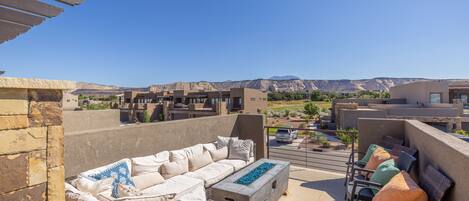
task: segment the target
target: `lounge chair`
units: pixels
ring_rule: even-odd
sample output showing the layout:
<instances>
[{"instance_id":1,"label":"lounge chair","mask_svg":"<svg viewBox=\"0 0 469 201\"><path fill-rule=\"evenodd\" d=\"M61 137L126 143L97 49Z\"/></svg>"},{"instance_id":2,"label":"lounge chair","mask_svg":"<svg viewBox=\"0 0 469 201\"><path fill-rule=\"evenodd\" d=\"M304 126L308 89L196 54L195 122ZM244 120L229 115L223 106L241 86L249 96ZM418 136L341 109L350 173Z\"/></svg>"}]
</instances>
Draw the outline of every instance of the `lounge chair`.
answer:
<instances>
[{"instance_id":1,"label":"lounge chair","mask_svg":"<svg viewBox=\"0 0 469 201\"><path fill-rule=\"evenodd\" d=\"M403 140L399 139L389 136L383 136L382 141L378 144L381 146L385 148L386 149L391 150L391 154L396 156L400 154L400 151L405 151L410 154L414 156L415 156L416 152L416 150L403 146L404 142ZM348 162L346 162L347 167L346 172L346 176L345 180L344 185L348 185L346 184L356 178L351 177L351 174L355 168L363 168L366 166L366 162L360 160L356 161L354 159L355 154L357 153L365 155L365 153L357 152L356 153L353 149L352 152L349 156ZM361 177L357 179L365 179Z\"/></svg>"},{"instance_id":2,"label":"lounge chair","mask_svg":"<svg viewBox=\"0 0 469 201\"><path fill-rule=\"evenodd\" d=\"M372 191L373 189L378 190L383 187L383 185L375 182L368 181L364 179L356 179L348 183L347 191L346 196L346 200L358 200L371 201L374 195ZM400 152L398 161L396 166L399 170L409 172L412 168L417 160L415 157L406 152L402 151ZM352 177L354 177L356 172L361 172L374 173L376 170L370 170L362 168L355 168L353 174L352 172Z\"/></svg>"}]
</instances>

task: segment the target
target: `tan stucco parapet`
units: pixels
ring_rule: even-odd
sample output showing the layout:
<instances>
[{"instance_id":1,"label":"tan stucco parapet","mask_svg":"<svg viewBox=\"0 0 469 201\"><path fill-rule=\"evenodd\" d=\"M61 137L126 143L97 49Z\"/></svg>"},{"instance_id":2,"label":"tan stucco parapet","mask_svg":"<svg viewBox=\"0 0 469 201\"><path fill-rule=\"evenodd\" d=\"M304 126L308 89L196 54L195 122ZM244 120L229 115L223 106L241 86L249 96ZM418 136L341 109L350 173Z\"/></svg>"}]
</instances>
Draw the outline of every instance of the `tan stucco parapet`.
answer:
<instances>
[{"instance_id":1,"label":"tan stucco parapet","mask_svg":"<svg viewBox=\"0 0 469 201\"><path fill-rule=\"evenodd\" d=\"M29 89L57 89L66 90L75 89L76 87L76 83L72 81L60 80L52 80L38 79L22 78L4 77L0 77L0 88L8 88Z\"/></svg>"}]
</instances>

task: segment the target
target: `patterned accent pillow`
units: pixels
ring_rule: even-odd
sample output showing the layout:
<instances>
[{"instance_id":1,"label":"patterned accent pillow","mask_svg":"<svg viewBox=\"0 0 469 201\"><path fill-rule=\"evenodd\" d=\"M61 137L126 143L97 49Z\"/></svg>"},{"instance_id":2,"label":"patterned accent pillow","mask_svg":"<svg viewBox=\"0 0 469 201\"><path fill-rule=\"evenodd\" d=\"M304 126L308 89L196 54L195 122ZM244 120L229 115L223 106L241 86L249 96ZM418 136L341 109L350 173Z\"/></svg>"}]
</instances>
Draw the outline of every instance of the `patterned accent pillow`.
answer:
<instances>
[{"instance_id":1,"label":"patterned accent pillow","mask_svg":"<svg viewBox=\"0 0 469 201\"><path fill-rule=\"evenodd\" d=\"M253 145L253 141L251 140L232 140L230 143L228 151L229 151L228 155L228 159L238 159L246 161L249 161L250 157L250 155Z\"/></svg>"},{"instance_id":2,"label":"patterned accent pillow","mask_svg":"<svg viewBox=\"0 0 469 201\"><path fill-rule=\"evenodd\" d=\"M98 173L97 174L89 175L89 177L94 179L96 180L100 180L108 178L114 178L114 182L112 184L112 188L113 188L111 196L115 198L119 198L118 191L118 184L123 184L135 187L134 183L131 179L131 177L129 169L126 162L121 162Z\"/></svg>"}]
</instances>

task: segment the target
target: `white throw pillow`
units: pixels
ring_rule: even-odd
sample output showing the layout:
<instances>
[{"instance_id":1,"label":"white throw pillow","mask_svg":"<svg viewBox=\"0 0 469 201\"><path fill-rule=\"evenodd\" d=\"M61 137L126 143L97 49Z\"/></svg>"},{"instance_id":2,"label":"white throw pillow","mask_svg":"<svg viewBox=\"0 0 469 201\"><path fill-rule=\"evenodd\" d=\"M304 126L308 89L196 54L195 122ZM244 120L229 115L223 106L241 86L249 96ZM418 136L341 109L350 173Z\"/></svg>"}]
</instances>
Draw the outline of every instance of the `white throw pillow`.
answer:
<instances>
[{"instance_id":1,"label":"white throw pillow","mask_svg":"<svg viewBox=\"0 0 469 201\"><path fill-rule=\"evenodd\" d=\"M208 151L204 151L203 154L197 155L189 156L188 161L189 159L189 171L194 171L203 167L213 162L212 158L209 152Z\"/></svg>"},{"instance_id":2,"label":"white throw pillow","mask_svg":"<svg viewBox=\"0 0 469 201\"><path fill-rule=\"evenodd\" d=\"M176 161L178 160L182 160L187 158L187 155L185 151L183 150L185 149L178 149L180 150L176 150L170 151L170 162Z\"/></svg>"},{"instance_id":3,"label":"white throw pillow","mask_svg":"<svg viewBox=\"0 0 469 201\"><path fill-rule=\"evenodd\" d=\"M125 185L126 184L121 184L119 183L117 187L117 190L119 198L129 197L133 197L140 196L143 194L135 188L136 187Z\"/></svg>"},{"instance_id":4,"label":"white throw pillow","mask_svg":"<svg viewBox=\"0 0 469 201\"><path fill-rule=\"evenodd\" d=\"M158 172L161 165L167 162L169 162L169 157L170 153L168 151L164 151L157 154L143 157L136 157L131 159L132 163L132 176L136 176L148 173L154 172Z\"/></svg>"},{"instance_id":5,"label":"white throw pillow","mask_svg":"<svg viewBox=\"0 0 469 201\"><path fill-rule=\"evenodd\" d=\"M228 147L226 146L224 147L223 147L219 149L211 151L209 151L211 155L213 161L217 161L225 159L228 157Z\"/></svg>"},{"instance_id":6,"label":"white throw pillow","mask_svg":"<svg viewBox=\"0 0 469 201\"><path fill-rule=\"evenodd\" d=\"M253 145L253 141L251 140L232 140L229 146L229 151L228 158L231 159L238 159L246 161L249 161L251 152Z\"/></svg>"},{"instance_id":7,"label":"white throw pillow","mask_svg":"<svg viewBox=\"0 0 469 201\"><path fill-rule=\"evenodd\" d=\"M233 140L238 140L238 137L225 137L219 136L217 137L217 141L216 145L217 149L219 149L223 147L227 146L231 143L229 142Z\"/></svg>"},{"instance_id":8,"label":"white throw pillow","mask_svg":"<svg viewBox=\"0 0 469 201\"><path fill-rule=\"evenodd\" d=\"M159 172L152 172L154 173L149 173L136 176L132 177L132 179L135 185L135 188L139 190L142 190L147 188L153 186L163 183L164 183L165 179L163 178Z\"/></svg>"},{"instance_id":9,"label":"white throw pillow","mask_svg":"<svg viewBox=\"0 0 469 201\"><path fill-rule=\"evenodd\" d=\"M206 143L208 144L203 144L203 147L205 151L212 151L217 149L216 145L214 144L216 143Z\"/></svg>"},{"instance_id":10,"label":"white throw pillow","mask_svg":"<svg viewBox=\"0 0 469 201\"><path fill-rule=\"evenodd\" d=\"M97 196L100 193L112 188L112 183L114 182L114 178L109 178L101 180L95 181L92 180L88 178L80 176L76 181L76 188L80 191L89 193L93 195L93 196Z\"/></svg>"},{"instance_id":11,"label":"white throw pillow","mask_svg":"<svg viewBox=\"0 0 469 201\"><path fill-rule=\"evenodd\" d=\"M190 156L196 155L203 154L204 148L202 144L198 144L196 145L182 149L170 151L170 160L171 162L183 159L187 159Z\"/></svg>"},{"instance_id":12,"label":"white throw pillow","mask_svg":"<svg viewBox=\"0 0 469 201\"><path fill-rule=\"evenodd\" d=\"M166 179L168 179L175 176L181 175L187 172L188 172L188 160L187 158L185 159L179 160L171 162L166 163L161 166L161 175Z\"/></svg>"}]
</instances>

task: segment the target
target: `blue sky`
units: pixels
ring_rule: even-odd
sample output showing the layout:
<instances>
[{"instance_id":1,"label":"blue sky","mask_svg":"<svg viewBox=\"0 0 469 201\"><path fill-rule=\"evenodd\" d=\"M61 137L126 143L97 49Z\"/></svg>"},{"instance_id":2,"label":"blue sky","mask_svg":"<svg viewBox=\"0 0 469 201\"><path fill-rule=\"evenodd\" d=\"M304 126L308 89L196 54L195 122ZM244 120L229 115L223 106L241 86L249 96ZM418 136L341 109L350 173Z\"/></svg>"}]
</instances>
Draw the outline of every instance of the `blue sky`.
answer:
<instances>
[{"instance_id":1,"label":"blue sky","mask_svg":"<svg viewBox=\"0 0 469 201\"><path fill-rule=\"evenodd\" d=\"M469 1L397 0L388 1L362 0L325 1L303 0L141 0L86 0L84 4L76 7L67 7L62 15L49 20L16 39L0 45L0 69L7 70L7 76L73 80L125 86L145 86L155 83L165 83L177 81L216 81L267 78L274 75L295 75L305 79L353 79L385 77L469 78Z\"/></svg>"}]
</instances>

